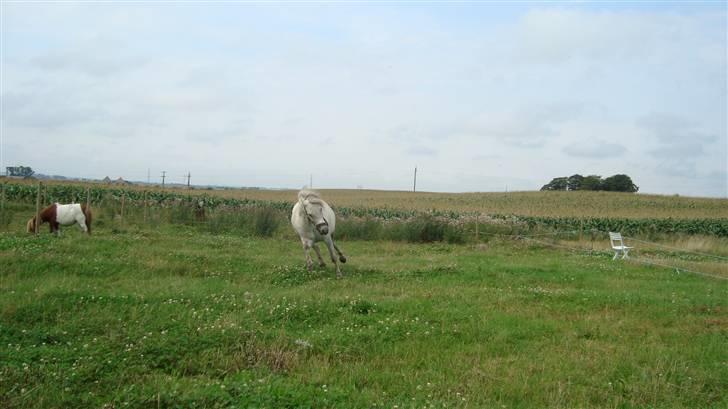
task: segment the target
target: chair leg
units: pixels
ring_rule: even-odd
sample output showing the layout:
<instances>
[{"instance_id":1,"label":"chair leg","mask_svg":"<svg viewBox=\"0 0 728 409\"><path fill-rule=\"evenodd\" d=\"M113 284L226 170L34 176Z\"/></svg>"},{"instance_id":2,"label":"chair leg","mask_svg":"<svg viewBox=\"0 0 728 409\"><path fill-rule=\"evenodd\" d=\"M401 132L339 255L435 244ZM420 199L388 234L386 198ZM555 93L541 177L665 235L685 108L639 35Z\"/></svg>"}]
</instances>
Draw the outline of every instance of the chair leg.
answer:
<instances>
[{"instance_id":1,"label":"chair leg","mask_svg":"<svg viewBox=\"0 0 728 409\"><path fill-rule=\"evenodd\" d=\"M616 260L619 254L618 250L617 252L616 250L613 258L613 260Z\"/></svg>"},{"instance_id":2,"label":"chair leg","mask_svg":"<svg viewBox=\"0 0 728 409\"><path fill-rule=\"evenodd\" d=\"M623 255L622 259L628 259L628 255L629 249L627 249L623 251Z\"/></svg>"}]
</instances>

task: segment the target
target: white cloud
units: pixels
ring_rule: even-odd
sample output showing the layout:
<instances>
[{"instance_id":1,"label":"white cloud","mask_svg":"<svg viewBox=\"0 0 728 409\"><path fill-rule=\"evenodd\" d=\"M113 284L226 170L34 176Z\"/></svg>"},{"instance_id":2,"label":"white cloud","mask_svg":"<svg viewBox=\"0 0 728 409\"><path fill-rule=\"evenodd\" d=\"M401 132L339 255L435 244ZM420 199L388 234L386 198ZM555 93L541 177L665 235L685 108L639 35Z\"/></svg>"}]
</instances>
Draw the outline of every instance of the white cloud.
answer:
<instances>
[{"instance_id":1,"label":"white cloud","mask_svg":"<svg viewBox=\"0 0 728 409\"><path fill-rule=\"evenodd\" d=\"M601 141L587 141L580 145L573 145L567 146L562 150L570 156L576 156L592 158L612 158L622 156L627 150L623 145Z\"/></svg>"},{"instance_id":2,"label":"white cloud","mask_svg":"<svg viewBox=\"0 0 728 409\"><path fill-rule=\"evenodd\" d=\"M513 186L537 189L553 177L572 173L629 173L644 192L695 192L689 179L725 172L726 106L725 8L662 10L658 7L634 11L618 7L529 7L522 13L501 5L459 5L417 9L369 5L276 7L233 4L202 7L191 5L29 5L16 3L4 6L3 113L3 161L30 165L42 172L102 177L108 174L145 180L147 167L196 175L198 183L299 187L314 172L319 187L408 188L415 161L421 167L421 188L462 191ZM721 195L725 189L705 185L698 194ZM53 147L38 153L33 146Z\"/></svg>"}]
</instances>

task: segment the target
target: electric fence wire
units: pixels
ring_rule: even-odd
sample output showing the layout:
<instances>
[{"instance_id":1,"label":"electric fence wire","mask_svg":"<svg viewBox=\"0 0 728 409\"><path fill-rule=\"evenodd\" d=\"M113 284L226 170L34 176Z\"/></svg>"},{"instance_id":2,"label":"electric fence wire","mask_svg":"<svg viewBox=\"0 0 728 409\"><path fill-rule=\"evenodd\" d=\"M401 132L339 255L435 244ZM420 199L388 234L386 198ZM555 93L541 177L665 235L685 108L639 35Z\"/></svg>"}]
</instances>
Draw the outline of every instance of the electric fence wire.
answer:
<instances>
[{"instance_id":1,"label":"electric fence wire","mask_svg":"<svg viewBox=\"0 0 728 409\"><path fill-rule=\"evenodd\" d=\"M679 273L679 272L683 271L707 277L723 280L728 280L728 276L722 276L703 272L663 263L656 262L652 260L641 258L628 258L627 260L649 265L672 269ZM532 236L520 235L519 237L525 240L535 242L543 245L555 247L577 252L583 252L588 250L573 247L532 238Z\"/></svg>"},{"instance_id":2,"label":"electric fence wire","mask_svg":"<svg viewBox=\"0 0 728 409\"><path fill-rule=\"evenodd\" d=\"M527 235L519 234L505 234L489 233L483 232L478 234L485 235L503 237L508 237L516 239L519 238L529 238L551 236L556 236L581 233L603 233L607 234L609 232L596 229L590 229L586 230L580 230L560 231ZM637 242L667 249L678 252L699 255L705 257L710 257L728 261L728 257L707 253L681 248L669 246L654 242L643 240L628 236L622 236L626 239Z\"/></svg>"}]
</instances>

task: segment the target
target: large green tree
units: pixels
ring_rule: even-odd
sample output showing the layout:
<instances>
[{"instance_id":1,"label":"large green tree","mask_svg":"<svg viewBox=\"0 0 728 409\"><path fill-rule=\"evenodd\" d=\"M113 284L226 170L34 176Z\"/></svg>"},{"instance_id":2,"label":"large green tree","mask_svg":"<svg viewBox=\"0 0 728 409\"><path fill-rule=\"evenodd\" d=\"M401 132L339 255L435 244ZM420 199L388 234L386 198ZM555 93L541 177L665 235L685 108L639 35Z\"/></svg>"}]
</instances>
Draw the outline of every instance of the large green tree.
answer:
<instances>
[{"instance_id":1,"label":"large green tree","mask_svg":"<svg viewBox=\"0 0 728 409\"><path fill-rule=\"evenodd\" d=\"M594 191L601 190L602 181L601 176L597 175L590 175L583 178L581 186L581 190L589 190Z\"/></svg>"},{"instance_id":2,"label":"large green tree","mask_svg":"<svg viewBox=\"0 0 728 409\"><path fill-rule=\"evenodd\" d=\"M633 193L638 191L639 187L634 184L632 180L628 175L622 174L618 174L609 177L604 180L602 184L602 190L611 191L624 192L628 192Z\"/></svg>"},{"instance_id":3,"label":"large green tree","mask_svg":"<svg viewBox=\"0 0 728 409\"><path fill-rule=\"evenodd\" d=\"M577 190L600 191L605 191L628 192L632 193L637 192L639 188L635 185L630 177L624 174L619 174L611 176L603 180L600 175L593 175L583 176L578 173L568 177L558 177L553 179L541 188L542 191L563 191L567 190L572 191Z\"/></svg>"},{"instance_id":4,"label":"large green tree","mask_svg":"<svg viewBox=\"0 0 728 409\"><path fill-rule=\"evenodd\" d=\"M574 190L580 190L583 182L584 178L581 174L576 174L569 177L568 176L567 183L567 189L571 191Z\"/></svg>"},{"instance_id":5,"label":"large green tree","mask_svg":"<svg viewBox=\"0 0 728 409\"><path fill-rule=\"evenodd\" d=\"M567 190L568 182L567 177L560 177L552 179L552 181L545 185L540 189L543 191L566 190Z\"/></svg>"}]
</instances>

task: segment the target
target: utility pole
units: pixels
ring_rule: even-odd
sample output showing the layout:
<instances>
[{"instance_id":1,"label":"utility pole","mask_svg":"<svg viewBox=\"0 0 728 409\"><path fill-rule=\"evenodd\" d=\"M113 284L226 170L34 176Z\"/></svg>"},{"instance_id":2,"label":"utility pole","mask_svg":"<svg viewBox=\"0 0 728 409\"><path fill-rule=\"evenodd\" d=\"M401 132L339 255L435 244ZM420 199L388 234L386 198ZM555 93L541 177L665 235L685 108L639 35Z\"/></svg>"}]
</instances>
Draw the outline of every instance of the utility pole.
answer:
<instances>
[{"instance_id":1,"label":"utility pole","mask_svg":"<svg viewBox=\"0 0 728 409\"><path fill-rule=\"evenodd\" d=\"M166 171L162 171L162 176L161 174L162 182L162 187L164 188L165 185Z\"/></svg>"},{"instance_id":2,"label":"utility pole","mask_svg":"<svg viewBox=\"0 0 728 409\"><path fill-rule=\"evenodd\" d=\"M417 171L417 167L415 167L414 172L414 179L413 188L413 192L416 192L416 185Z\"/></svg>"},{"instance_id":3,"label":"utility pole","mask_svg":"<svg viewBox=\"0 0 728 409\"><path fill-rule=\"evenodd\" d=\"M310 174L310 178L309 189L313 189L312 180L312 174Z\"/></svg>"},{"instance_id":4,"label":"utility pole","mask_svg":"<svg viewBox=\"0 0 728 409\"><path fill-rule=\"evenodd\" d=\"M147 180L147 184L150 184L150 168L148 168Z\"/></svg>"},{"instance_id":5,"label":"utility pole","mask_svg":"<svg viewBox=\"0 0 728 409\"><path fill-rule=\"evenodd\" d=\"M189 191L190 187L190 182L191 174L188 170L187 181L187 188Z\"/></svg>"}]
</instances>

